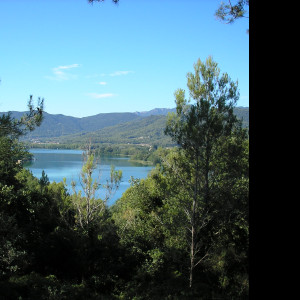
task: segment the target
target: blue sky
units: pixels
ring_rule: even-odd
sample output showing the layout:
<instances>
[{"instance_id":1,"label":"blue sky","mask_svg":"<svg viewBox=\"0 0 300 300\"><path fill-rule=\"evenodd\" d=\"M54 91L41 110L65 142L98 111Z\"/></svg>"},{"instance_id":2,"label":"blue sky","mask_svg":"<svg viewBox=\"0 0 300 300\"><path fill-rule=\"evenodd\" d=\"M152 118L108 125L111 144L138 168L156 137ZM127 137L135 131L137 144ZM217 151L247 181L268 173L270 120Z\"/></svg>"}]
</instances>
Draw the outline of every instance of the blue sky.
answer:
<instances>
[{"instance_id":1,"label":"blue sky","mask_svg":"<svg viewBox=\"0 0 300 300\"><path fill-rule=\"evenodd\" d=\"M85 0L0 0L0 111L25 111L30 94L35 100L40 97L45 99L45 111L52 114L61 114L78 117L95 115L99 113L147 111L156 108L175 108L174 93L177 88L184 88L188 97L186 74L193 71L193 65L198 59L205 60L210 54L218 64L222 72L228 73L232 80L238 80L240 96L237 106L249 106L249 35L245 32L249 27L249 19L239 20L229 26L215 19L214 14L221 1L212 0L121 0L117 6L109 0L91 5Z\"/></svg>"}]
</instances>

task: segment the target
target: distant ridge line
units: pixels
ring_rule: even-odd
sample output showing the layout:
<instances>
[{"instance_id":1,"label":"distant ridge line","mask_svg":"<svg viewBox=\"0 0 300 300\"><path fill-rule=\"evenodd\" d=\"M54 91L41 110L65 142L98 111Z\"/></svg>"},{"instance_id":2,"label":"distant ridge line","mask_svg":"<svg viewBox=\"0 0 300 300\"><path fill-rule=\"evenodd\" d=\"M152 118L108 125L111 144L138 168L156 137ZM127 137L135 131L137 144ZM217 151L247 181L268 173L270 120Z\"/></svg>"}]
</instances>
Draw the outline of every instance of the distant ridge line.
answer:
<instances>
[{"instance_id":1,"label":"distant ridge line","mask_svg":"<svg viewBox=\"0 0 300 300\"><path fill-rule=\"evenodd\" d=\"M92 116L77 118L79 117L68 116L61 114L50 114L46 112L44 114L44 119L40 127L36 128L33 132L31 132L24 137L25 140L44 139L49 139L63 137L76 134L89 134L113 126L120 126L123 124L127 124L129 131L128 123L135 122L135 123L140 121L140 125L137 127L146 125L156 130L160 130L164 123L162 119L152 118L151 117L167 116L168 112L176 112L176 108L155 108L149 111L138 112L100 113ZM249 107L235 107L235 114L239 117L237 118L243 119L243 125L248 128L249 124ZM20 119L25 112L10 111L13 118ZM6 114L9 112L0 112L0 114ZM148 119L147 123L141 121Z\"/></svg>"}]
</instances>

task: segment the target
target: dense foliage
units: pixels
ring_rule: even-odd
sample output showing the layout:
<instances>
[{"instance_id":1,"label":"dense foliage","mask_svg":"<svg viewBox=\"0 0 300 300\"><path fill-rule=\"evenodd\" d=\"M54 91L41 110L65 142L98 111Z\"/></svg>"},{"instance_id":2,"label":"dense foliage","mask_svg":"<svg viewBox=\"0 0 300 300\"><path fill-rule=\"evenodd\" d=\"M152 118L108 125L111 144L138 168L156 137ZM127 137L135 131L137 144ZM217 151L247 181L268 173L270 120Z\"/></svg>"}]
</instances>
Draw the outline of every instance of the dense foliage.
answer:
<instances>
[{"instance_id":1,"label":"dense foliage","mask_svg":"<svg viewBox=\"0 0 300 300\"><path fill-rule=\"evenodd\" d=\"M195 74L188 73L188 86L195 103L186 101L183 90L176 90L176 113L169 116L165 131L178 147L166 148L157 145L135 152L135 159L151 159L157 162L156 168L143 180L131 178L131 185L119 200L111 207L106 206L106 199L97 199L95 191L100 188L106 189L108 197L119 184L122 174L112 168L110 177L104 186L92 180L97 152L108 151L110 146L89 148L81 173L82 192L69 193L65 182L50 182L44 171L41 178L36 178L22 165L28 154L24 145L18 138L41 123L42 105L35 109L31 106L31 113L23 118L23 124L19 123L10 116L0 116L0 299L189 299L248 299L249 294L248 261L249 235L248 208L249 184L249 144L248 133L233 113L234 104L238 97L237 86L226 74L220 75L217 64L209 57L205 62L199 60L195 65ZM134 151L130 145L117 151Z\"/></svg>"}]
</instances>

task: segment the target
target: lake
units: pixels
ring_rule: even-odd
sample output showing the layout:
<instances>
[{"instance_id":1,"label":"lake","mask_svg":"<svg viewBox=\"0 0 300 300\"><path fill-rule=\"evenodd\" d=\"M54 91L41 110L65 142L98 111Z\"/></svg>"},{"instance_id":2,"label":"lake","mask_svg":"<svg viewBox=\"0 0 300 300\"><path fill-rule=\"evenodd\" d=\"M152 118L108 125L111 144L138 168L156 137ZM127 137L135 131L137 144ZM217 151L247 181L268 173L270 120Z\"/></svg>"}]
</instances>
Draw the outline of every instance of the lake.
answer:
<instances>
[{"instance_id":1,"label":"lake","mask_svg":"<svg viewBox=\"0 0 300 300\"><path fill-rule=\"evenodd\" d=\"M35 177L41 178L43 169L48 177L50 182L61 182L65 176L68 187L68 189L71 193L71 181L74 180L77 184L77 192L80 188L79 177L83 162L83 151L79 150L32 149L28 150L34 155L34 161L26 167L32 172ZM100 183L105 183L106 179L109 179L111 165L115 165L115 170L122 170L123 174L122 181L119 188L107 205L112 205L116 200L120 198L125 191L130 185L129 181L131 176L135 178L146 178L148 174L153 167L144 165L130 161L128 157L116 157L104 156L100 158L100 163L94 173L92 178L96 179L100 176ZM96 196L103 198L106 193L100 191Z\"/></svg>"}]
</instances>

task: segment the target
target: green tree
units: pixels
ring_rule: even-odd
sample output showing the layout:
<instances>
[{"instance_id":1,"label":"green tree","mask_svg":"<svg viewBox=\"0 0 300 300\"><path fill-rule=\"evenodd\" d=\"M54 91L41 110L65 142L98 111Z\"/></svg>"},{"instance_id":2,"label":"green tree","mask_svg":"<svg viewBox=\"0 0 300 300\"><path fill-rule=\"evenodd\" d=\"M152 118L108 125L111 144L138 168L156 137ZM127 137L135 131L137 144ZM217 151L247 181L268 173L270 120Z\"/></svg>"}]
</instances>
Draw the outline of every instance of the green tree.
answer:
<instances>
[{"instance_id":1,"label":"green tree","mask_svg":"<svg viewBox=\"0 0 300 300\"><path fill-rule=\"evenodd\" d=\"M83 192L83 196L81 190L76 191L76 184L73 180L71 184L73 192L72 199L77 211L76 218L77 216L77 221L80 227L88 232L104 213L107 205L107 203L114 193L119 187L121 181L122 175L122 171L115 171L114 166L111 167L110 178L106 180L106 184L100 184L100 179L93 179L93 174L97 167L97 162L94 154L92 151L90 144L87 149L84 153L84 163L82 169L80 173L80 182ZM106 190L105 199L100 199L96 194L102 186Z\"/></svg>"},{"instance_id":2,"label":"green tree","mask_svg":"<svg viewBox=\"0 0 300 300\"><path fill-rule=\"evenodd\" d=\"M37 108L33 106L32 95L28 102L29 111L19 120L13 119L10 113L1 115L0 118L0 215L1 239L0 252L1 256L0 263L0 278L8 276L18 272L28 264L27 260L28 256L23 246L25 239L24 229L19 227L21 218L26 218L27 211L25 210L26 204L25 195L20 195L19 192L23 185L18 180L17 175L22 169L22 160L28 156L26 149L23 144L19 142L19 137L25 134L41 124L43 113L43 104L44 100L39 98ZM31 208L27 207L28 210Z\"/></svg>"},{"instance_id":3,"label":"green tree","mask_svg":"<svg viewBox=\"0 0 300 300\"><path fill-rule=\"evenodd\" d=\"M235 1L235 4L232 4L230 0L228 0L227 4L223 2L221 2L221 3L215 14L216 17L223 22L227 23L225 24L230 24L236 21L237 19L242 18L248 18L247 15L248 11L247 10L247 6L249 6L249 0L241 0Z\"/></svg>"},{"instance_id":4,"label":"green tree","mask_svg":"<svg viewBox=\"0 0 300 300\"><path fill-rule=\"evenodd\" d=\"M28 104L29 112L25 113L20 120L13 119L10 113L1 115L0 118L0 183L10 185L16 183L14 176L20 171L22 167L22 163L23 159L27 157L28 153L25 146L19 141L19 137L23 135L32 130L41 124L43 116L43 105L44 99L38 99L38 103L37 107L34 107L32 97L31 95Z\"/></svg>"},{"instance_id":5,"label":"green tree","mask_svg":"<svg viewBox=\"0 0 300 300\"><path fill-rule=\"evenodd\" d=\"M214 192L214 219L213 230L216 234L216 238L214 244L214 252L209 258L207 264L219 278L219 286L223 294L229 297L234 297L242 299L248 298L249 292L249 268L248 264L249 252L249 145L248 132L240 127L234 130L229 138L220 139L219 143L218 152L213 162L214 176L214 180L211 187Z\"/></svg>"},{"instance_id":6,"label":"green tree","mask_svg":"<svg viewBox=\"0 0 300 300\"><path fill-rule=\"evenodd\" d=\"M164 296L178 292L178 285L173 284L175 275L169 270L174 270L174 262L171 263L172 259L165 242L165 230L162 223L163 201L167 196L169 192L165 179L158 168L152 171L146 179L137 179L131 178L131 184L130 188L126 190L122 197L112 206L112 217L116 225L121 244L125 250L128 273L127 282L124 286L124 294L129 300L137 296L137 299L154 299L159 298L164 299ZM171 291L173 287L175 290Z\"/></svg>"},{"instance_id":7,"label":"green tree","mask_svg":"<svg viewBox=\"0 0 300 300\"><path fill-rule=\"evenodd\" d=\"M44 170L42 171L42 175L40 179L39 178L39 183L41 191L41 194L50 183L49 179Z\"/></svg>"},{"instance_id":8,"label":"green tree","mask_svg":"<svg viewBox=\"0 0 300 300\"><path fill-rule=\"evenodd\" d=\"M11 117L11 113L0 115L0 137L4 137L2 136L13 138L18 138L23 135L24 135L28 132L33 131L36 127L40 126L43 119L43 115L44 99L38 98L38 103L36 107L34 107L33 102L33 97L34 96L30 95L30 99L28 101L28 107L29 111L26 113L18 120Z\"/></svg>"},{"instance_id":9,"label":"green tree","mask_svg":"<svg viewBox=\"0 0 300 300\"><path fill-rule=\"evenodd\" d=\"M189 210L194 192L194 163L183 148L160 149L160 164L149 175L146 179L140 180L132 179L130 187L112 207L112 217L117 227L121 245L126 249L126 260L129 264L128 269L129 277L124 285L127 289L123 293L128 298L132 298L136 295L142 299L153 299L157 298L166 299L184 299L188 296L206 299L217 297L240 299L247 298L248 286L248 175L248 144L246 130L233 130L231 137L224 137L219 140L219 145L216 149L216 158L212 161L213 179L210 186L211 197L210 210L206 211L204 205L199 209L200 213L207 213L198 219L200 223L198 228L198 252L197 257L200 262L194 270L193 279L193 288L189 289L189 270L191 246L191 227Z\"/></svg>"},{"instance_id":10,"label":"green tree","mask_svg":"<svg viewBox=\"0 0 300 300\"><path fill-rule=\"evenodd\" d=\"M205 244L201 238L203 230L211 222L212 214L211 215L213 199L212 192L212 186L214 170L212 167L212 163L216 155L219 144L219 140L224 137L230 137L235 124L237 124L237 118L233 113L233 109L238 99L239 95L237 88L237 82L233 82L226 73L221 75L217 63L213 61L212 57L208 57L204 63L199 59L194 66L195 74L187 73L187 83L191 98L196 102L189 105L189 101L185 99L185 91L180 89L175 92L176 104L176 114L174 113L169 115L165 132L183 149L186 156L190 162L187 166L189 172L191 172L191 178L187 181L182 176L181 168L176 168L176 163L173 167L175 174L185 183L190 187L190 191L189 196L191 200L184 203L184 208L189 226L190 240L190 263L189 286L192 287L193 281L193 273L195 268L210 252L209 247Z\"/></svg>"}]
</instances>

